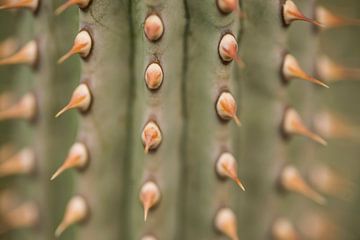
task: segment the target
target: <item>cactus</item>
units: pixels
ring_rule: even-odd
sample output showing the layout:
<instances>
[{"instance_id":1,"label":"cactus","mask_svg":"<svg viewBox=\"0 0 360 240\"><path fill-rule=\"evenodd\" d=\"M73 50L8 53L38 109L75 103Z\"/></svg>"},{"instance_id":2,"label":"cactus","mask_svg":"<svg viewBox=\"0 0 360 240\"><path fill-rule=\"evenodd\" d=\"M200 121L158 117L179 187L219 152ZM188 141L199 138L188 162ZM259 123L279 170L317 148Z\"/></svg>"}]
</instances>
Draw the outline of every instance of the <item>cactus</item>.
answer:
<instances>
[{"instance_id":1,"label":"cactus","mask_svg":"<svg viewBox=\"0 0 360 240\"><path fill-rule=\"evenodd\" d=\"M51 239L55 237L61 239L259 239L357 239L360 235L356 225L359 174L355 169L360 137L356 105L358 83L352 80L360 78L357 62L358 50L356 44L360 22L356 14L360 4L353 0L341 5L333 1L325 2L287 0L253 1L221 0L204 1L150 0L143 1L87 0L5 0L0 3L0 40L16 39L0 43L0 117L2 134L0 140L0 239ZM6 22L14 22L14 26L7 26Z\"/></svg>"}]
</instances>

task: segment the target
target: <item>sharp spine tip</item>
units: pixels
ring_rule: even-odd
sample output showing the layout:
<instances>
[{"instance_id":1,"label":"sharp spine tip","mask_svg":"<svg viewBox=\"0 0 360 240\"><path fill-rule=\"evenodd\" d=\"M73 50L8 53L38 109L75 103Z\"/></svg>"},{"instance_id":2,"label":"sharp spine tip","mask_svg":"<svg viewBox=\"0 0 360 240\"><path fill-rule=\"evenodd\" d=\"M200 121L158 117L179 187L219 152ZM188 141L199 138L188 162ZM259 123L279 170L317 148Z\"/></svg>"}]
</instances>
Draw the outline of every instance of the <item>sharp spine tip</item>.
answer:
<instances>
[{"instance_id":1,"label":"sharp spine tip","mask_svg":"<svg viewBox=\"0 0 360 240\"><path fill-rule=\"evenodd\" d=\"M72 225L79 223L85 220L89 215L89 209L88 205L83 197L79 196L74 196L69 202L67 206L66 207L65 213L63 219L59 225L56 229L55 234L56 237L60 237L63 232L69 227Z\"/></svg>"},{"instance_id":2,"label":"sharp spine tip","mask_svg":"<svg viewBox=\"0 0 360 240\"><path fill-rule=\"evenodd\" d=\"M144 209L144 221L146 221L147 220L148 212L150 209L159 203L161 196L160 190L158 186L155 182L151 181L146 181L141 188L140 192L139 197Z\"/></svg>"},{"instance_id":3,"label":"sharp spine tip","mask_svg":"<svg viewBox=\"0 0 360 240\"><path fill-rule=\"evenodd\" d=\"M232 154L228 152L225 152L221 154L219 158L216 162L216 172L222 177L226 177L231 179L245 192L245 188L238 176L237 171L237 164L236 160Z\"/></svg>"},{"instance_id":4,"label":"sharp spine tip","mask_svg":"<svg viewBox=\"0 0 360 240\"><path fill-rule=\"evenodd\" d=\"M294 135L292 134L300 135L304 136L322 145L326 146L328 144L327 143L323 138L309 130L304 124L299 114L292 108L288 108L287 110L286 108L284 115L283 125L282 127L284 132L288 135Z\"/></svg>"},{"instance_id":5,"label":"sharp spine tip","mask_svg":"<svg viewBox=\"0 0 360 240\"><path fill-rule=\"evenodd\" d=\"M215 225L216 229L226 236L230 238L232 240L239 240L239 238L237 232L237 220L234 212L229 208L223 208L217 211L215 218Z\"/></svg>"},{"instance_id":6,"label":"sharp spine tip","mask_svg":"<svg viewBox=\"0 0 360 240\"><path fill-rule=\"evenodd\" d=\"M162 134L160 129L158 125L153 121L149 121L145 126L142 132L141 138L144 145L144 151L146 155L150 150L152 150L158 148L162 140Z\"/></svg>"},{"instance_id":7,"label":"sharp spine tip","mask_svg":"<svg viewBox=\"0 0 360 240\"><path fill-rule=\"evenodd\" d=\"M62 63L73 55L78 54L82 57L84 58L88 56L89 56L90 53L92 48L92 38L89 33L89 32L85 30L81 30L76 36L72 47L67 53L58 60L58 64L60 64Z\"/></svg>"},{"instance_id":8,"label":"sharp spine tip","mask_svg":"<svg viewBox=\"0 0 360 240\"><path fill-rule=\"evenodd\" d=\"M216 103L216 110L218 115L221 119L226 120L233 119L238 126L242 126L241 125L238 115L237 117L237 104L233 96L230 92L222 92L218 98L217 102Z\"/></svg>"},{"instance_id":9,"label":"sharp spine tip","mask_svg":"<svg viewBox=\"0 0 360 240\"><path fill-rule=\"evenodd\" d=\"M318 21L307 17L303 14L292 0L286 0L284 4L283 5L283 10L282 15L284 22L288 25L292 23L294 21L303 21L308 22L315 25L319 27L324 27L322 23L318 22Z\"/></svg>"},{"instance_id":10,"label":"sharp spine tip","mask_svg":"<svg viewBox=\"0 0 360 240\"><path fill-rule=\"evenodd\" d=\"M294 78L298 78L324 87L329 88L330 87L321 81L307 74L300 66L297 60L294 56L290 54L286 54L284 58L282 69L282 73L284 77L287 81L289 81Z\"/></svg>"},{"instance_id":11,"label":"sharp spine tip","mask_svg":"<svg viewBox=\"0 0 360 240\"><path fill-rule=\"evenodd\" d=\"M29 9L34 12L38 9L39 4L39 0L17 0L19 1L13 0L7 0L1 5L0 6L0 10L11 9L16 9L25 8Z\"/></svg>"},{"instance_id":12,"label":"sharp spine tip","mask_svg":"<svg viewBox=\"0 0 360 240\"><path fill-rule=\"evenodd\" d=\"M22 64L26 64L33 65L36 63L38 56L38 48L37 44L35 40L29 42L12 55L9 56L2 59L0 59L0 65L7 65Z\"/></svg>"},{"instance_id":13,"label":"sharp spine tip","mask_svg":"<svg viewBox=\"0 0 360 240\"><path fill-rule=\"evenodd\" d=\"M33 150L29 148L25 148L19 152L15 155L4 161L0 163L0 177L2 177L20 174L29 174L35 171L36 165L35 154Z\"/></svg>"},{"instance_id":14,"label":"sharp spine tip","mask_svg":"<svg viewBox=\"0 0 360 240\"><path fill-rule=\"evenodd\" d=\"M305 181L302 177L299 172L294 166L288 165L282 170L281 177L281 183L282 185L286 190L296 192L303 195L308 198L321 205L323 205L326 203L326 199L321 195L311 188Z\"/></svg>"},{"instance_id":15,"label":"sharp spine tip","mask_svg":"<svg viewBox=\"0 0 360 240\"><path fill-rule=\"evenodd\" d=\"M71 168L75 168L79 169L84 167L87 165L88 161L88 152L87 148L83 143L77 142L73 144L68 153L67 157L63 163L53 175L50 180L53 180L66 170Z\"/></svg>"},{"instance_id":16,"label":"sharp spine tip","mask_svg":"<svg viewBox=\"0 0 360 240\"><path fill-rule=\"evenodd\" d=\"M81 83L74 91L70 100L68 104L58 112L55 116L56 119L58 117L68 110L76 108L82 111L87 111L89 108L91 104L92 100L92 96L89 88L85 83Z\"/></svg>"}]
</instances>

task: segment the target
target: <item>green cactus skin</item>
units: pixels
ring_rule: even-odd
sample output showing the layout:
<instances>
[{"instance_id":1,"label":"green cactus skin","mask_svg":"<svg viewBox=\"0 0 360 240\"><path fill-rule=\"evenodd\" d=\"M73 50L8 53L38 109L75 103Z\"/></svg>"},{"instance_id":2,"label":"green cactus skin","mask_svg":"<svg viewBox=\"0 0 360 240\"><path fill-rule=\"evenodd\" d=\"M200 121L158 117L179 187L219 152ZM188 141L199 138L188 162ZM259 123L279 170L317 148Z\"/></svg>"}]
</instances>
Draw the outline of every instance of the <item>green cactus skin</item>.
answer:
<instances>
[{"instance_id":1,"label":"green cactus skin","mask_svg":"<svg viewBox=\"0 0 360 240\"><path fill-rule=\"evenodd\" d=\"M247 65L243 72L241 91L242 97L242 106L243 126L240 130L242 140L241 153L241 173L247 185L247 191L238 199L239 234L242 239L268 239L272 221L276 216L283 202L276 189L276 183L279 172L286 159L285 143L281 138L279 129L284 107L287 103L285 96L287 89L281 84L280 75L280 68L286 41L286 31L281 24L280 5L279 1L256 1L244 2L243 7L247 17L244 28L244 34L241 44L244 59Z\"/></svg>"},{"instance_id":2,"label":"green cactus skin","mask_svg":"<svg viewBox=\"0 0 360 240\"><path fill-rule=\"evenodd\" d=\"M235 62L226 65L222 63L218 51L218 44L223 34L230 32L236 36L238 31L238 16L234 14L224 15L219 12L214 1L186 1L185 5L187 20L185 42L183 66L182 91L184 127L182 141L181 157L182 161L180 194L181 202L180 206L181 218L176 239L214 239L220 237L214 230L214 217L219 207L228 206L234 209L232 202L235 196L240 195L241 190L231 181L221 181L215 171L215 162L223 151L229 151L236 155L239 167L244 168L237 152L235 152L238 147L236 142L231 139L241 132L233 121L223 123L216 114L215 105L218 97L223 90L227 90L231 92L239 105L242 105L238 90L239 82L233 73L236 66ZM242 111L237 110L241 120L243 115Z\"/></svg>"},{"instance_id":3,"label":"green cactus skin","mask_svg":"<svg viewBox=\"0 0 360 240\"><path fill-rule=\"evenodd\" d=\"M76 30L76 22L78 18L75 14L70 12L58 17L53 14L54 9L63 1L42 1L40 7L39 11L35 16L34 26L37 40L40 47L40 59L38 67L35 71L34 78L34 90L38 101L39 113L38 118L33 127L35 132L33 143L36 153L38 164L35 186L32 192L33 198L39 204L42 218L41 223L40 230L36 239L50 239L54 238L55 227L63 216L63 210L71 194L72 184L72 179L69 175L65 175L53 182L49 181L51 175L66 157L67 152L75 138L76 130L76 114L72 113L59 119L55 119L54 115L63 104L65 93L71 92L78 80L79 72L79 64L73 61L60 66L56 62L57 58L69 47L63 39L70 39L71 35L70 33ZM70 232L63 236L64 239L73 239L74 235Z\"/></svg>"},{"instance_id":4,"label":"green cactus skin","mask_svg":"<svg viewBox=\"0 0 360 240\"><path fill-rule=\"evenodd\" d=\"M107 0L103 1L93 1L89 8L80 12L80 27L88 30L93 40L93 49L88 59L82 62L82 73L80 79L87 82L94 100L90 110L80 117L80 126L78 139L86 144L89 150L90 160L88 168L77 176L76 192L82 195L87 201L91 210L91 217L78 233L78 239L123 239L124 226L128 220L123 200L129 188L133 183L126 181L125 176L131 166L129 155L133 137L128 133L132 128L133 85L134 80L130 72L133 67L133 53L130 43L129 6L126 1L116 1Z\"/></svg>"},{"instance_id":5,"label":"green cactus skin","mask_svg":"<svg viewBox=\"0 0 360 240\"><path fill-rule=\"evenodd\" d=\"M8 12L0 14L1 30L1 40L4 40L10 37L15 38L18 46L27 42L32 36L31 32L33 28L33 18L30 13L16 13L16 14ZM14 102L19 97L26 93L29 88L31 88L33 76L31 69L26 66L1 66L0 72L1 80L1 93L10 92L14 95ZM1 123L1 144L12 144L14 147L14 151L21 149L21 147L28 145L28 140L32 133L28 123L21 121L5 121ZM31 193L34 183L33 179L28 176L23 177L10 177L2 179L0 181L1 190L12 189L14 193L19 194L20 199L24 202L31 199L30 193ZM25 230L26 231L10 231L0 236L0 239L8 240L17 239L30 239L34 235ZM14 24L11 25L7 24L10 22Z\"/></svg>"},{"instance_id":6,"label":"green cactus skin","mask_svg":"<svg viewBox=\"0 0 360 240\"><path fill-rule=\"evenodd\" d=\"M59 92L69 92L73 87L79 73L77 64L62 66L56 65L56 57L67 47L61 39L66 37L72 29L76 29L77 14L73 13L64 14L65 20L56 19L53 13L53 2L47 1L42 3L36 16L29 11L19 10L12 12L8 12L3 16L8 18L8 22L15 22L15 27L5 35L17 38L21 45L33 39L37 40L40 47L40 55L39 64L36 69L26 66L2 66L1 71L10 71L14 72L6 82L6 91L11 91L10 85L14 85L16 89L16 95L21 96L29 91L33 91L37 97L39 112L35 122L14 121L13 137L3 137L2 141L13 143L20 149L28 146L34 148L36 154L37 168L35 175L31 176L17 177L10 179L10 187L17 193L22 201L34 201L39 207L41 222L37 228L32 230L26 230L12 231L4 235L4 239L52 239L54 235L54 229L63 213L63 207L71 194L72 182L70 176L65 176L53 183L48 182L52 172L62 162L71 143L75 136L76 120L74 113L60 121L54 120L54 113L62 105L63 97ZM73 239L73 234L67 234L62 239ZM61 1L56 1L56 6Z\"/></svg>"},{"instance_id":7,"label":"green cactus skin","mask_svg":"<svg viewBox=\"0 0 360 240\"><path fill-rule=\"evenodd\" d=\"M172 0L170 1L132 1L132 27L134 31L134 41L136 52L134 70L134 94L133 117L134 121L132 135L134 136L131 157L131 170L125 182L134 183L128 188L129 194L126 199L128 206L128 225L125 232L124 239L141 239L141 235L152 234L159 239L175 239L179 216L180 206L179 188L181 179L179 174L182 160L180 151L181 131L183 124L183 118L180 107L183 103L181 97L181 90L183 58L183 36L185 28L184 7L181 1ZM143 208L139 201L139 195L141 187L147 180L153 180L160 189L162 197L159 204L150 211L146 222L144 224ZM141 136L144 126L151 120L156 121L162 133L162 143L157 149L145 154ZM157 14L162 20L164 24L164 32L162 38L155 42L149 42L144 33L144 23L147 16L152 13ZM164 78L159 90L149 90L146 86L144 78L146 67L153 61L159 61L164 73Z\"/></svg>"},{"instance_id":8,"label":"green cactus skin","mask_svg":"<svg viewBox=\"0 0 360 240\"><path fill-rule=\"evenodd\" d=\"M313 160L325 165L333 168L353 184L350 190L349 198L346 200L333 198L329 197L329 201L328 206L324 209L320 209L320 213L328 215L340 229L339 234L337 239L355 239L360 236L360 232L358 223L359 217L357 213L360 209L357 203L360 199L360 195L357 187L360 180L358 170L357 172L359 149L359 128L353 128L353 138L337 139L329 139L329 147L324 151L316 149L313 154ZM359 59L360 49L357 47L360 35L358 26L349 26L345 27L331 29L319 33L319 38L317 44L319 54L325 54L336 62L346 66L355 67L359 68ZM355 103L359 101L358 86L358 81L350 81L346 79L342 82L334 82L329 90L321 92L316 98L319 102L319 106L314 106L311 110L314 114L319 112L319 109L336 113L355 126L359 126L360 120L359 109ZM349 0L342 4L337 1L332 0L330 1L324 1L323 5L340 15L352 18L360 18L359 12L360 6L358 1ZM311 163L306 167L311 169Z\"/></svg>"},{"instance_id":9,"label":"green cactus skin","mask_svg":"<svg viewBox=\"0 0 360 240\"><path fill-rule=\"evenodd\" d=\"M214 217L218 209L225 206L231 208L237 216L237 229L240 239L271 239L271 225L279 215L288 218L305 239L330 239L323 236L311 237L305 233L312 229L302 220L307 213L326 214L340 231L332 235L331 239L357 239L360 234L357 222L359 191L354 187L353 199L343 201L326 195L328 205L320 206L297 194L285 194L278 189L278 175L285 164L292 164L298 168L307 181L313 166L320 164L333 167L356 185L360 181L357 166L359 135L354 128L354 139L328 139L328 147L323 147L305 138L295 137L288 142L283 139L279 130L285 106L293 105L310 128L317 113L324 109L337 112L356 124L360 122L358 106L358 81L345 81L332 84L327 90L296 79L286 86L281 83L280 70L284 51L288 51L296 57L305 71L316 76L316 57L323 53L340 63L356 66L360 52L357 46L359 39L358 27L346 27L317 32L310 24L297 22L285 28L281 18L281 0L264 1L260 0L242 1L240 6L247 16L240 20L237 13L221 14L215 1L187 0L122 0L93 0L88 8L79 11L75 6L56 18L52 12L64 0L48 1L43 0L39 11L34 17L30 12L0 13L1 39L11 35L18 36L21 44L35 37L40 45L40 63L36 71L24 66L0 67L0 77L7 79L0 83L1 91L13 89L19 96L33 89L39 101L39 119L33 124L20 121L1 123L0 144L13 140L19 147L33 145L37 153L38 171L34 177L17 177L0 181L0 186L11 186L26 200L34 200L41 208L41 225L33 230L13 231L0 239L52 239L56 227L61 220L68 200L75 194L83 195L90 208L90 218L76 228L71 226L60 239L117 239L136 240L149 233L159 239L227 239L214 228ZM50 176L65 158L70 147L76 140L85 143L89 151L90 161L86 169L66 172L53 182L49 181ZM88 83L93 101L89 111L79 114L72 110L55 120L54 115L69 99L79 81ZM73 57L59 66L55 62L69 47L78 30L80 21L80 29L85 29L91 34L93 45L91 54L79 64L79 57ZM232 181L219 178L214 170L216 161L223 151L230 151L237 160L239 176L247 189L243 193ZM222 90L229 90L237 101L242 127L237 127L233 121L221 121L216 113L215 103ZM218 45L222 35L230 32L236 37L239 45L239 53L247 66L242 70L236 63L224 64L219 57ZM324 4L331 9L360 18L358 0L347 0L345 4L334 0L318 3L312 0L303 2L294 0L306 16L312 17L316 4ZM143 221L143 208L139 200L140 187L148 180L152 180L160 187L161 199L157 206L150 210L147 221ZM162 132L162 143L157 149L145 155L141 135L144 125L150 120L156 121ZM144 36L144 20L149 13L158 13L164 24L164 34L157 42L151 42ZM152 61L159 61L164 73L164 79L160 89L151 91L145 86L144 73L146 68ZM15 32L4 25L4 19L16 22Z\"/></svg>"}]
</instances>

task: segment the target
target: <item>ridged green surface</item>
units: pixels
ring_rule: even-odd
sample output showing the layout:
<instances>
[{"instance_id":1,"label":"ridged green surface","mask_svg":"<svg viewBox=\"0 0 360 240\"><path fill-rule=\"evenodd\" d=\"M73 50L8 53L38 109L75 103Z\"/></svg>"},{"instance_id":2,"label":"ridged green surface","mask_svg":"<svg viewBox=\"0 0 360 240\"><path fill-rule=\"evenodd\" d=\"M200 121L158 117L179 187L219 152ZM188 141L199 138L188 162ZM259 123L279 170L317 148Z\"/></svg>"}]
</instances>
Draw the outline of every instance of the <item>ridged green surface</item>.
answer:
<instances>
[{"instance_id":1,"label":"ridged green surface","mask_svg":"<svg viewBox=\"0 0 360 240\"><path fill-rule=\"evenodd\" d=\"M78 239L123 239L124 225L128 221L125 213L124 200L129 183L124 176L130 170L128 167L130 163L129 152L132 145L130 131L132 124L131 108L132 104L132 84L131 80L132 58L129 23L129 4L125 1L116 1L106 0L104 1L93 1L92 5L84 12L80 12L80 28L86 28L91 34L93 41L93 49L87 61L82 61L82 71L80 80L88 83L93 97L93 101L90 111L80 117L80 127L78 135L78 139L86 144L89 150L90 160L88 168L81 174L77 174L76 193L81 194L87 201L91 210L91 218L81 229L78 233Z\"/></svg>"},{"instance_id":2,"label":"ridged green surface","mask_svg":"<svg viewBox=\"0 0 360 240\"><path fill-rule=\"evenodd\" d=\"M185 30L184 7L181 1L172 0L168 1L132 1L132 20L134 55L134 73L132 85L134 89L132 110L133 122L132 137L133 135L132 149L129 166L130 172L124 180L129 183L128 193L126 196L128 222L125 226L125 234L124 239L140 239L142 235L152 234L161 239L175 239L177 227L179 223L180 199L179 185L182 180L180 174L180 167L183 160L181 156L180 145L183 120L180 107L183 103L181 97L181 93L183 58L183 35ZM144 223L143 208L139 200L140 187L148 180L153 180L158 184L162 197L158 206L149 212L147 222ZM158 149L147 154L144 153L144 148L141 138L141 133L146 123L151 120L156 121L162 133L162 142ZM144 22L149 13L158 13L164 24L164 33L161 39L154 43L149 41L144 34ZM144 76L146 68L150 63L158 60L164 72L164 80L159 89L151 91L146 87ZM174 13L173 9L178 9Z\"/></svg>"},{"instance_id":3,"label":"ridged green surface","mask_svg":"<svg viewBox=\"0 0 360 240\"><path fill-rule=\"evenodd\" d=\"M301 220L307 213L324 214L339 228L339 235L331 234L332 239L357 239L360 235L357 220L359 192L355 186L352 200L342 200L327 196L328 205L320 206L298 194L280 192L276 185L280 171L285 164L295 165L307 181L312 167L320 163L334 168L353 183L359 186L358 159L359 133L353 131L357 139L329 140L326 148L303 137L295 137L288 141L282 139L279 129L285 105L293 106L312 130L315 115L324 109L339 113L356 125L360 124L358 105L358 81L346 81L330 84L330 90L294 78L289 85L283 86L280 79L280 69L284 52L288 51L296 57L305 71L316 76L316 57L323 52L337 62L351 66L358 66L360 27L346 27L316 32L310 23L296 22L284 29L281 18L281 1L244 0L240 5L246 16L242 20L237 13L226 15L219 12L215 1L187 0L93 0L89 8L82 10L73 7L56 18L52 13L64 0L43 1L39 13L35 16L22 10L11 12L0 11L0 39L17 35L21 45L34 37L38 39L41 49L40 66L35 72L26 66L0 67L0 93L11 89L19 97L29 90L34 90L39 100L40 113L38 121L33 124L18 121L1 123L0 144L11 140L21 147L31 144L35 147L39 164L38 174L33 177L17 177L0 181L0 185L17 189L24 198L38 202L42 213L41 226L35 230L13 231L0 239L52 239L56 227L63 217L66 204L74 194L81 194L90 206L90 218L83 224L66 231L60 239L118 239L133 240L150 233L160 239L184 239L189 240L228 239L214 229L214 216L220 207L229 206L236 214L240 239L272 239L270 235L272 223L279 216L287 217L305 239L312 239L302 234L311 227ZM65 158L70 147L76 141L81 141L89 148L90 165L81 172L69 170L53 182L49 181L50 176ZM71 111L54 120L54 115L70 98L72 92L79 82L87 82L94 100L89 111L83 115ZM334 1L294 1L306 16L313 17L315 4L323 4L340 15L359 18L359 4L356 0ZM87 29L93 38L93 49L88 59L71 58L59 66L55 61L68 50L79 29ZM239 176L247 189L244 193L229 179L223 181L215 173L215 161L224 150L233 153L237 161ZM237 127L233 121L225 122L219 120L215 110L216 100L222 90L229 90L236 99L242 127ZM218 56L218 45L222 35L230 31L238 38L239 53L247 66L242 70L235 62L224 65ZM154 180L159 186L162 196L158 206L150 210L147 222L143 222L143 209L139 200L139 191L145 180ZM145 155L141 135L144 125L150 120L155 120L161 129L163 141L157 150ZM162 19L165 29L163 37L153 44L143 33L145 17L151 13L157 13ZM148 64L157 59L164 70L164 81L159 90L149 91L145 85L144 72ZM15 22L15 27L9 28L3 20ZM315 239L330 239L319 236Z\"/></svg>"},{"instance_id":4,"label":"ridged green surface","mask_svg":"<svg viewBox=\"0 0 360 240\"><path fill-rule=\"evenodd\" d=\"M76 22L77 18L73 11L58 17L53 14L54 9L63 1L43 1L34 22L35 36L40 47L40 58L39 65L34 74L34 90L38 101L39 113L37 122L32 126L35 132L32 142L35 149L38 163L34 184L33 197L40 207L41 215L41 226L36 239L50 239L54 238L55 227L59 224L60 220L63 216L65 206L71 193L72 188L72 181L68 174L65 174L53 182L48 181L55 170L64 160L71 145L74 140L76 132L76 115L72 113L59 119L54 118L55 113L61 108L66 93L72 90L79 76L78 65L74 60L71 64L58 65L57 60L64 51L67 51L68 46L63 39L69 39L72 35L68 33L76 30ZM70 233L63 235L63 239L73 239L74 235Z\"/></svg>"}]
</instances>

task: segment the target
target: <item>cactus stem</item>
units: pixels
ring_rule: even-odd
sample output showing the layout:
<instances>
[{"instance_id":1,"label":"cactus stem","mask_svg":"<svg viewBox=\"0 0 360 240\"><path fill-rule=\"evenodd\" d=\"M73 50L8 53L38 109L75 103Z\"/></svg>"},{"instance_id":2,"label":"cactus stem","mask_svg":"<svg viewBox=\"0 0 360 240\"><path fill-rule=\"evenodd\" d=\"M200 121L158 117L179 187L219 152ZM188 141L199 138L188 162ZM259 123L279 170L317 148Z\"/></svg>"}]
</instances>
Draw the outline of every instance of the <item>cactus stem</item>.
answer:
<instances>
[{"instance_id":1,"label":"cactus stem","mask_svg":"<svg viewBox=\"0 0 360 240\"><path fill-rule=\"evenodd\" d=\"M335 15L334 13L327 9L321 6L316 7L316 19L323 24L325 28L329 28L345 26L360 26L360 19L351 19L340 16Z\"/></svg>"},{"instance_id":2,"label":"cactus stem","mask_svg":"<svg viewBox=\"0 0 360 240\"><path fill-rule=\"evenodd\" d=\"M52 176L50 180L52 181L53 180L66 170L72 168L76 168L80 169L85 167L88 163L89 159L88 156L88 152L85 145L83 143L77 142L71 148L66 159L63 163Z\"/></svg>"},{"instance_id":3,"label":"cactus stem","mask_svg":"<svg viewBox=\"0 0 360 240\"><path fill-rule=\"evenodd\" d=\"M145 75L145 81L148 88L152 90L158 89L161 85L163 80L163 71L159 63L152 63L146 68Z\"/></svg>"},{"instance_id":4,"label":"cactus stem","mask_svg":"<svg viewBox=\"0 0 360 240\"><path fill-rule=\"evenodd\" d=\"M139 197L144 209L144 221L148 220L147 219L148 214L149 210L157 204L160 200L161 194L159 188L154 182L150 181L148 181L141 188Z\"/></svg>"},{"instance_id":5,"label":"cactus stem","mask_svg":"<svg viewBox=\"0 0 360 240\"><path fill-rule=\"evenodd\" d=\"M88 7L88 4L89 6L91 0L68 0L60 6L55 10L55 15L59 15L63 12L70 7L74 5L78 5L81 9Z\"/></svg>"},{"instance_id":6,"label":"cactus stem","mask_svg":"<svg viewBox=\"0 0 360 240\"><path fill-rule=\"evenodd\" d=\"M39 221L39 212L38 208L35 204L30 202L26 202L2 215L2 220L4 224L0 227L0 234L2 234L11 230L26 228L33 227L37 225Z\"/></svg>"},{"instance_id":7,"label":"cactus stem","mask_svg":"<svg viewBox=\"0 0 360 240\"><path fill-rule=\"evenodd\" d=\"M26 64L33 65L37 62L38 54L38 47L36 41L35 42L34 40L29 42L18 51L12 55L7 57L0 60L0 65L5 65L22 64Z\"/></svg>"},{"instance_id":8,"label":"cactus stem","mask_svg":"<svg viewBox=\"0 0 360 240\"><path fill-rule=\"evenodd\" d=\"M233 211L229 208L221 208L217 213L215 217L215 226L217 230L228 237L232 240L239 240L239 238L237 234L237 222L236 217Z\"/></svg>"},{"instance_id":9,"label":"cactus stem","mask_svg":"<svg viewBox=\"0 0 360 240\"><path fill-rule=\"evenodd\" d=\"M282 69L282 73L285 80L289 81L293 78L297 78L314 83L324 87L329 88L329 86L317 79L309 75L303 71L299 65L299 64L295 57L289 54L286 54L284 58Z\"/></svg>"},{"instance_id":10,"label":"cactus stem","mask_svg":"<svg viewBox=\"0 0 360 240\"><path fill-rule=\"evenodd\" d=\"M349 68L335 63L325 56L323 56L318 59L317 64L317 69L320 76L328 81L337 81L345 79L360 79L360 69L358 68Z\"/></svg>"},{"instance_id":11,"label":"cactus stem","mask_svg":"<svg viewBox=\"0 0 360 240\"><path fill-rule=\"evenodd\" d=\"M287 219L285 218L278 218L274 223L272 226L272 235L274 240L300 240L299 235L292 223Z\"/></svg>"},{"instance_id":12,"label":"cactus stem","mask_svg":"<svg viewBox=\"0 0 360 240\"><path fill-rule=\"evenodd\" d=\"M76 108L82 111L84 111L88 110L90 106L92 101L92 97L88 86L84 83L82 83L75 89L72 95L70 102L55 115L56 119L58 117L68 110Z\"/></svg>"},{"instance_id":13,"label":"cactus stem","mask_svg":"<svg viewBox=\"0 0 360 240\"><path fill-rule=\"evenodd\" d=\"M239 56L237 52L238 52L238 46L237 42L235 38L232 34L228 33L229 34L226 34L221 38L218 51L221 58L224 62L230 62L233 60L235 60L241 68L244 68L245 67L245 63L243 61Z\"/></svg>"},{"instance_id":14,"label":"cactus stem","mask_svg":"<svg viewBox=\"0 0 360 240\"><path fill-rule=\"evenodd\" d=\"M288 165L284 168L281 173L280 180L281 186L285 189L289 191L296 192L303 195L308 198L321 205L323 205L326 203L326 199L310 187L305 181L302 177L297 169L293 166Z\"/></svg>"},{"instance_id":15,"label":"cactus stem","mask_svg":"<svg viewBox=\"0 0 360 240\"><path fill-rule=\"evenodd\" d=\"M25 148L7 160L4 161L0 163L0 177L2 177L20 174L29 174L35 171L36 163L35 159L35 155L32 149L26 148Z\"/></svg>"},{"instance_id":16,"label":"cactus stem","mask_svg":"<svg viewBox=\"0 0 360 240\"><path fill-rule=\"evenodd\" d=\"M89 208L84 198L80 196L76 196L71 199L66 208L63 220L62 221L57 228L55 232L55 236L58 237L69 227L72 225L82 222L89 216Z\"/></svg>"},{"instance_id":17,"label":"cactus stem","mask_svg":"<svg viewBox=\"0 0 360 240\"><path fill-rule=\"evenodd\" d=\"M327 145L327 143L323 138L309 130L304 124L298 113L293 109L289 108L285 110L283 124L282 128L284 132L286 135L290 135L295 134L304 136L309 138L314 141L319 143L325 146Z\"/></svg>"},{"instance_id":18,"label":"cactus stem","mask_svg":"<svg viewBox=\"0 0 360 240\"><path fill-rule=\"evenodd\" d=\"M39 3L40 0L7 0L1 5L0 6L0 10L5 9L14 9L27 8L33 11L34 13L38 9Z\"/></svg>"},{"instance_id":19,"label":"cactus stem","mask_svg":"<svg viewBox=\"0 0 360 240\"><path fill-rule=\"evenodd\" d=\"M84 30L83 30L79 32L75 38L72 48L63 56L58 60L58 64L60 64L72 56L76 54L79 54L82 58L86 58L90 54L92 47L92 39L88 31Z\"/></svg>"},{"instance_id":20,"label":"cactus stem","mask_svg":"<svg viewBox=\"0 0 360 240\"><path fill-rule=\"evenodd\" d=\"M29 93L25 95L24 95L17 103L1 111L0 112L0 120L19 119L29 120L33 120L35 117L37 110L36 98L35 97L33 93Z\"/></svg>"},{"instance_id":21,"label":"cactus stem","mask_svg":"<svg viewBox=\"0 0 360 240\"><path fill-rule=\"evenodd\" d=\"M150 14L146 19L144 25L144 30L145 34L148 39L149 40L154 42L155 41L159 40L162 36L164 32L164 27L163 23L161 19L158 15L154 14Z\"/></svg>"},{"instance_id":22,"label":"cactus stem","mask_svg":"<svg viewBox=\"0 0 360 240\"><path fill-rule=\"evenodd\" d=\"M308 22L320 27L323 27L323 24L313 19L306 17L298 8L292 0L285 0L287 1L283 4L282 15L283 19L285 24L288 25L294 21L303 21Z\"/></svg>"},{"instance_id":23,"label":"cactus stem","mask_svg":"<svg viewBox=\"0 0 360 240\"><path fill-rule=\"evenodd\" d=\"M222 177L228 177L232 179L244 192L245 190L245 188L239 178L236 171L237 167L236 161L233 155L229 153L222 153L216 163L216 172Z\"/></svg>"},{"instance_id":24,"label":"cactus stem","mask_svg":"<svg viewBox=\"0 0 360 240\"><path fill-rule=\"evenodd\" d=\"M142 139L144 146L144 151L146 155L150 150L156 149L160 144L162 140L162 134L159 127L155 122L151 121L145 125L145 126L142 132Z\"/></svg>"},{"instance_id":25,"label":"cactus stem","mask_svg":"<svg viewBox=\"0 0 360 240\"><path fill-rule=\"evenodd\" d=\"M216 110L218 115L221 119L226 120L233 119L238 126L242 126L239 118L237 115L237 105L235 100L231 93L227 92L222 92L219 97L216 104Z\"/></svg>"}]
</instances>

